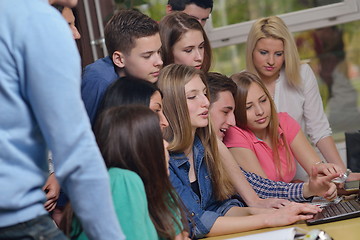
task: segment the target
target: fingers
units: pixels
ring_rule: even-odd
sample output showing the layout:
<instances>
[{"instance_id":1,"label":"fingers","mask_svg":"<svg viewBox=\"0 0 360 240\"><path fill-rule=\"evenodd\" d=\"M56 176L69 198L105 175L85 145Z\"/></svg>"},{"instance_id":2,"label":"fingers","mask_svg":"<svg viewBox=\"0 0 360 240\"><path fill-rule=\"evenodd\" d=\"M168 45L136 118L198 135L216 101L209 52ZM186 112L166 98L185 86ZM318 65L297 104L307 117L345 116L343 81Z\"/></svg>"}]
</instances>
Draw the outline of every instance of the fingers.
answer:
<instances>
[{"instance_id":1,"label":"fingers","mask_svg":"<svg viewBox=\"0 0 360 240\"><path fill-rule=\"evenodd\" d=\"M44 208L47 209L45 210L49 212L55 209L56 205L57 205L57 201L53 199L49 200L44 203Z\"/></svg>"},{"instance_id":2,"label":"fingers","mask_svg":"<svg viewBox=\"0 0 360 240\"><path fill-rule=\"evenodd\" d=\"M329 190L325 193L324 198L331 201L332 200L336 198L337 196L337 190L336 185L332 183L331 185L330 183L330 187Z\"/></svg>"},{"instance_id":3,"label":"fingers","mask_svg":"<svg viewBox=\"0 0 360 240\"><path fill-rule=\"evenodd\" d=\"M298 220L296 221L306 220L311 219L315 216L311 214L306 214L308 215L300 215L298 216Z\"/></svg>"},{"instance_id":4,"label":"fingers","mask_svg":"<svg viewBox=\"0 0 360 240\"><path fill-rule=\"evenodd\" d=\"M291 207L294 209L295 213L300 214L315 214L321 211L321 210L322 209L317 206L311 204L303 203L291 203L290 206Z\"/></svg>"},{"instance_id":5,"label":"fingers","mask_svg":"<svg viewBox=\"0 0 360 240\"><path fill-rule=\"evenodd\" d=\"M325 174L325 175L329 175L335 173L344 174L344 172L340 167L335 164L327 163L323 163L318 165L317 164L319 172Z\"/></svg>"},{"instance_id":6,"label":"fingers","mask_svg":"<svg viewBox=\"0 0 360 240\"><path fill-rule=\"evenodd\" d=\"M304 204L306 205L304 206L300 209L303 213L311 213L315 214L322 211L323 210L319 207L315 205L308 204Z\"/></svg>"},{"instance_id":7,"label":"fingers","mask_svg":"<svg viewBox=\"0 0 360 240\"><path fill-rule=\"evenodd\" d=\"M322 177L324 181L328 182L332 182L330 181L335 178L340 176L340 173L329 173L331 174Z\"/></svg>"}]
</instances>

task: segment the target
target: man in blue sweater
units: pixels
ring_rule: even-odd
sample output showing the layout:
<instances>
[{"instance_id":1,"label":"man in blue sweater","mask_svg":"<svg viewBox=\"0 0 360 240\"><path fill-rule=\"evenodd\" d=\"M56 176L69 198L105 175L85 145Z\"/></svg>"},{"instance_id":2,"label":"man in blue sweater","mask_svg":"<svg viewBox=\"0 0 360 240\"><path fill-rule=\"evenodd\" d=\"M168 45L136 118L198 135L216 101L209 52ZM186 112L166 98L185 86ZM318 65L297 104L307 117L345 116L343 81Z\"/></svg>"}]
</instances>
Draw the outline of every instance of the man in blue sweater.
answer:
<instances>
[{"instance_id":1,"label":"man in blue sweater","mask_svg":"<svg viewBox=\"0 0 360 240\"><path fill-rule=\"evenodd\" d=\"M57 179L69 197L75 212L81 221L84 230L90 239L125 239L115 214L110 192L109 180L105 166L95 141L80 95L80 79L81 71L80 58L70 30L65 20L57 10L50 6L47 0L0 0L0 53L1 57L0 66L0 233L0 239L66 239L62 232L57 229L44 208L45 194L42 188L48 175L47 151L52 150ZM78 0L55 0L49 3L61 3L69 7L75 6Z\"/></svg>"}]
</instances>

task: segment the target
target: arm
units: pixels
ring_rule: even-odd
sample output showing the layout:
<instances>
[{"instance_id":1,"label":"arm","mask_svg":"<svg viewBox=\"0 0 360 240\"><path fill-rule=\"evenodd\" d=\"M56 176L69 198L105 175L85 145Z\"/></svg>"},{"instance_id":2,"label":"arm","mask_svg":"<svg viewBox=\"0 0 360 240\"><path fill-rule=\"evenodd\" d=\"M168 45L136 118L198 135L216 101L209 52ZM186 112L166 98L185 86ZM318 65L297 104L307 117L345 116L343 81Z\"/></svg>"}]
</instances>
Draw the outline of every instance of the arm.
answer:
<instances>
[{"instance_id":1,"label":"arm","mask_svg":"<svg viewBox=\"0 0 360 240\"><path fill-rule=\"evenodd\" d=\"M316 78L312 70L309 65L305 64L301 66L301 76L303 80L303 96L305 100L303 107L303 117L305 121L306 129L306 133L310 138L311 142L315 145L322 139L326 137L331 136L332 132L326 115L325 114L322 101L320 94L319 89Z\"/></svg>"},{"instance_id":2,"label":"arm","mask_svg":"<svg viewBox=\"0 0 360 240\"><path fill-rule=\"evenodd\" d=\"M80 95L80 60L75 43L68 26L60 15L47 15L48 21L33 22L37 19L32 19L31 26L24 31L26 42L31 38L30 44L35 42L42 47L25 46L26 50L25 58L26 82L22 94L26 98L46 142L53 154L54 164L58 181L70 198L75 212L79 218L86 233L91 239L123 239L124 237L116 217L110 193L109 180L105 166L95 141Z\"/></svg>"},{"instance_id":3,"label":"arm","mask_svg":"<svg viewBox=\"0 0 360 240\"><path fill-rule=\"evenodd\" d=\"M241 209L242 213L238 214L233 211L229 217L227 213L224 217L219 217L213 226L211 230L207 236L212 236L235 233L253 230L262 228L283 226L291 224L301 220L304 220L312 218L314 213L315 214L321 210L317 207L306 204L293 203L283 208L264 212L264 209L259 209L251 208L247 210ZM251 216L233 216L236 215L243 215L246 210L247 214L251 214ZM236 211L233 207L229 212L234 209ZM311 214L303 215L307 213Z\"/></svg>"},{"instance_id":4,"label":"arm","mask_svg":"<svg viewBox=\"0 0 360 240\"><path fill-rule=\"evenodd\" d=\"M304 80L304 91L303 91L305 100L304 107L304 113L305 123L307 131L306 134L310 136L311 142L318 147L321 153L327 162L335 164L339 166L344 173L346 171L346 167L339 154L333 139L331 135L332 134L330 126L327 118L324 112L323 105L318 86L316 78L312 70L308 65L304 65L301 73Z\"/></svg>"},{"instance_id":5,"label":"arm","mask_svg":"<svg viewBox=\"0 0 360 240\"><path fill-rule=\"evenodd\" d=\"M221 215L215 212L204 210L200 201L196 194L192 191L188 177L188 172L185 171L186 167L178 167L173 161L170 157L169 168L170 176L170 180L178 195L184 204L188 212L191 216L192 222L195 224L190 224L195 229L192 229L196 237L204 237L210 230L216 219ZM208 195L206 192L204 195Z\"/></svg>"},{"instance_id":6,"label":"arm","mask_svg":"<svg viewBox=\"0 0 360 240\"><path fill-rule=\"evenodd\" d=\"M253 173L248 172L243 170L243 172L248 181L257 194L262 198L278 198L287 199L291 201L300 202L309 201L305 198L311 197L312 195L305 194L306 189L304 183L287 183L279 181L275 181L264 178Z\"/></svg>"},{"instance_id":7,"label":"arm","mask_svg":"<svg viewBox=\"0 0 360 240\"><path fill-rule=\"evenodd\" d=\"M291 150L296 158L300 164L310 176L312 170L312 166L317 165L318 168L320 172L326 175L328 175L334 173L343 173L342 169L338 166L333 164L317 164L322 161L321 160L312 147L301 130L299 130L299 131L290 145Z\"/></svg>"},{"instance_id":8,"label":"arm","mask_svg":"<svg viewBox=\"0 0 360 240\"><path fill-rule=\"evenodd\" d=\"M243 173L240 169L229 150L226 147L219 139L218 144L219 152L222 162L235 188L238 193L246 203L248 206L257 207L278 207L282 205L286 205L289 201L282 199L260 199L248 182L245 177Z\"/></svg>"},{"instance_id":9,"label":"arm","mask_svg":"<svg viewBox=\"0 0 360 240\"><path fill-rule=\"evenodd\" d=\"M239 166L247 171L252 172L264 178L267 178L267 176L260 164L257 157L253 151L249 149L238 147L232 147L234 148L229 148L229 150Z\"/></svg>"},{"instance_id":10,"label":"arm","mask_svg":"<svg viewBox=\"0 0 360 240\"><path fill-rule=\"evenodd\" d=\"M337 164L345 173L346 169L345 165L340 156L338 151L337 150L334 140L332 137L333 136L328 136L319 140L316 145L320 151L322 155L323 155L327 162Z\"/></svg>"}]
</instances>

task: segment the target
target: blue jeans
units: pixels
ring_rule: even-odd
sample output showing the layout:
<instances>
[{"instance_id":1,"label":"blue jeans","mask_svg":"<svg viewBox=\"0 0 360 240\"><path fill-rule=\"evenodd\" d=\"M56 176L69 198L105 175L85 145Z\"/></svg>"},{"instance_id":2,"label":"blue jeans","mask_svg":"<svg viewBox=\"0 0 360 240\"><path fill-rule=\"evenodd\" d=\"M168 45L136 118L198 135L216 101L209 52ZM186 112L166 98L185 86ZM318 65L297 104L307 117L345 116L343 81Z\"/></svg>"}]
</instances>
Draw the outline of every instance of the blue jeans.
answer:
<instances>
[{"instance_id":1,"label":"blue jeans","mask_svg":"<svg viewBox=\"0 0 360 240\"><path fill-rule=\"evenodd\" d=\"M13 240L51 240L64 240L68 239L56 226L49 215L42 215L31 220L21 223L6 227L0 228L0 239Z\"/></svg>"}]
</instances>

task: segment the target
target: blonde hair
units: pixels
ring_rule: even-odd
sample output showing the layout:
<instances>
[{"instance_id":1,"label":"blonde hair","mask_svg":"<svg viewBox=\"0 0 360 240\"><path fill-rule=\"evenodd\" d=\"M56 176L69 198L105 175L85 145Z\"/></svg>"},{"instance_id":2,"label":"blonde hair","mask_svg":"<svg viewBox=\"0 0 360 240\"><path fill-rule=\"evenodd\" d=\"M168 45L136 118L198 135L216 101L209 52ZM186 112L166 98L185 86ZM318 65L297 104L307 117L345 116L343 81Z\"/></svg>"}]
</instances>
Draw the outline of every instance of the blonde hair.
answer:
<instances>
[{"instance_id":1,"label":"blonde hair","mask_svg":"<svg viewBox=\"0 0 360 240\"><path fill-rule=\"evenodd\" d=\"M257 43L260 39L267 38L272 38L277 39L282 41L284 45L284 54L285 60L284 62L286 79L291 86L297 87L301 84L300 67L301 62L295 42L293 37L288 28L282 19L276 16L272 16L259 19L253 24L248 35L246 47L246 66L248 71L253 73L258 74L253 61L253 52L255 48Z\"/></svg>"},{"instance_id":2,"label":"blonde hair","mask_svg":"<svg viewBox=\"0 0 360 240\"><path fill-rule=\"evenodd\" d=\"M267 130L270 137L273 153L273 160L276 168L276 172L278 176L282 179L284 174L282 174L278 146L285 148L287 164L289 165L288 171L291 172L295 167L291 157L290 150L286 138L283 134L279 135L278 127L280 126L276 109L274 102L271 97L269 92L264 84L256 74L245 71L231 75L231 79L237 84L237 97L235 100L235 106L234 115L235 113L236 126L242 129L247 130L247 120L246 101L249 89L251 84L256 84L263 89L270 103L271 109L271 113L269 125L267 126Z\"/></svg>"},{"instance_id":3,"label":"blonde hair","mask_svg":"<svg viewBox=\"0 0 360 240\"><path fill-rule=\"evenodd\" d=\"M159 88L163 93L163 103L164 113L168 120L170 126L165 131L164 135L169 142L169 151L179 153L183 152L191 147L194 141L194 137L191 128L191 123L187 103L185 92L185 85L192 80L195 76L199 76L206 87L207 96L209 96L209 89L207 85L205 74L200 70L193 67L177 64L170 64L161 70L157 83ZM211 177L215 198L218 200L224 200L229 198L234 193L234 189L224 168L219 156L216 136L213 132L209 120L209 124L208 126L196 129L196 134L200 139L205 149L204 159Z\"/></svg>"}]
</instances>

